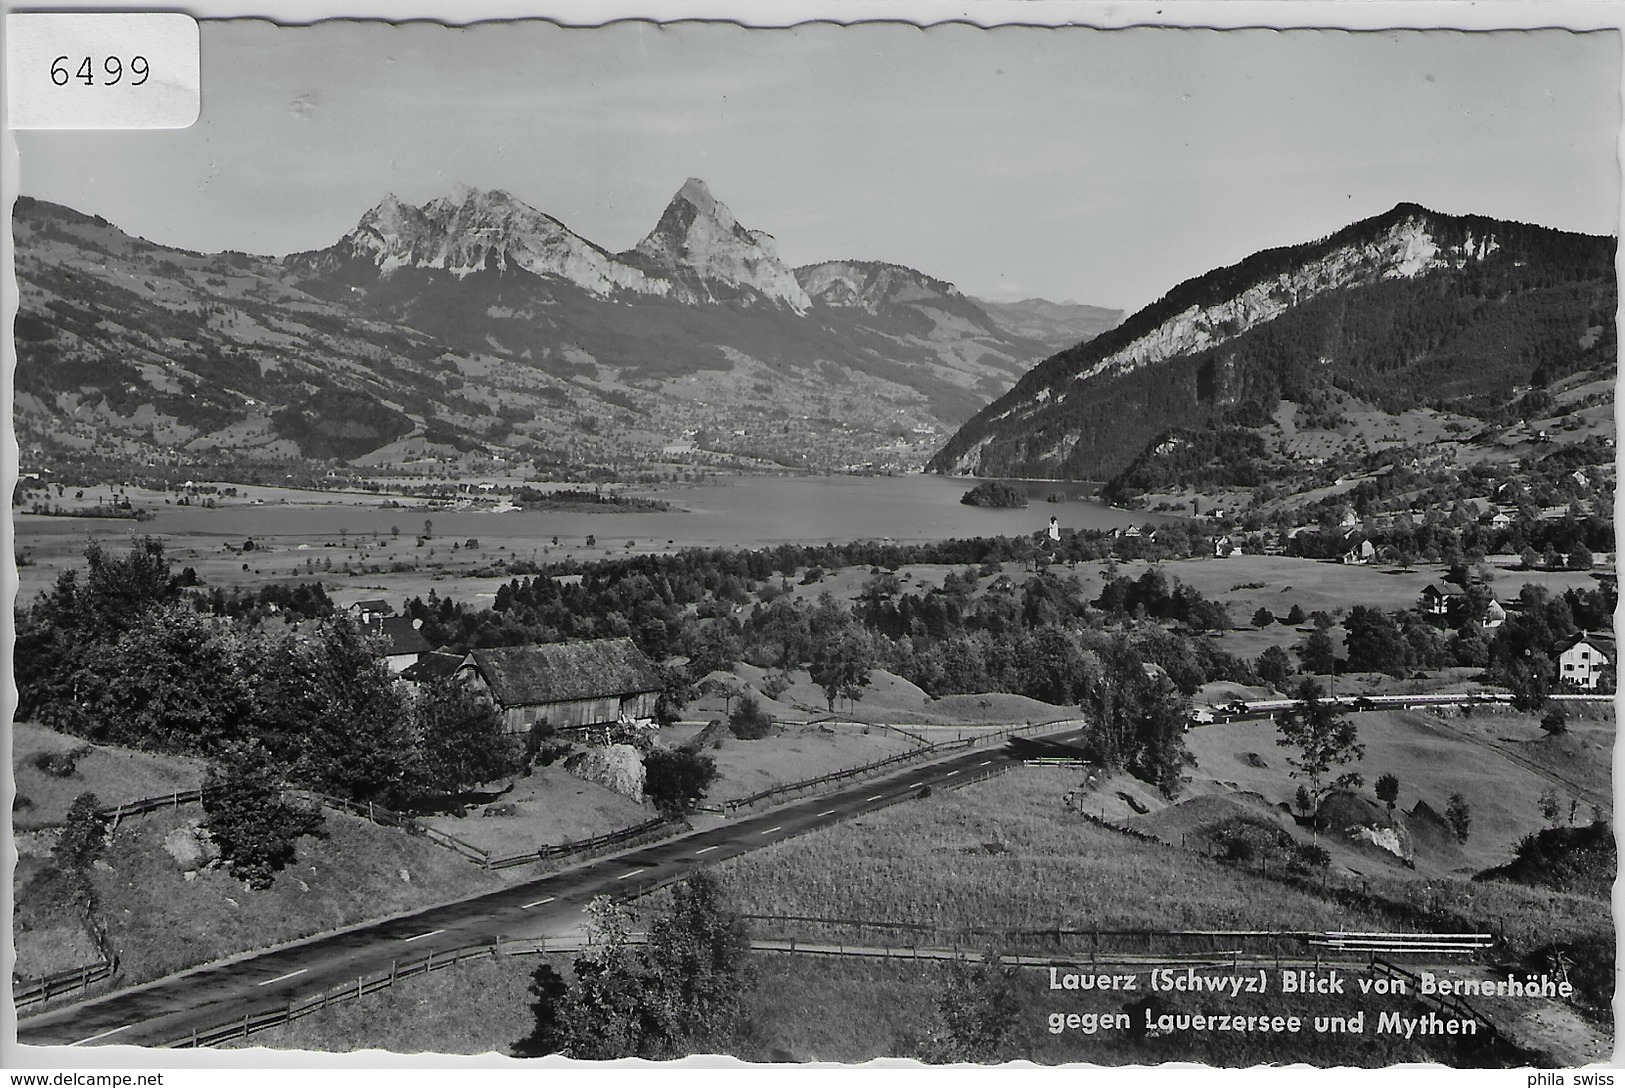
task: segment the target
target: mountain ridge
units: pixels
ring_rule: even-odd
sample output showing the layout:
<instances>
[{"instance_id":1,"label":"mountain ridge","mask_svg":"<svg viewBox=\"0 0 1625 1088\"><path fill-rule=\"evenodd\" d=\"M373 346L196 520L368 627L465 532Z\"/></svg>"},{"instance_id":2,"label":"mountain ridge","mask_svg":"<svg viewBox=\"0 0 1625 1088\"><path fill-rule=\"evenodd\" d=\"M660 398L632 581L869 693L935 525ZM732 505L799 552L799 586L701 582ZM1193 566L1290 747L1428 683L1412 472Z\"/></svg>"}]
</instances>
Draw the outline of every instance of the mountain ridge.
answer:
<instances>
[{"instance_id":1,"label":"mountain ridge","mask_svg":"<svg viewBox=\"0 0 1625 1088\"><path fill-rule=\"evenodd\" d=\"M27 459L99 457L110 463L247 459L259 464L338 461L386 468L416 461L480 467L528 461L551 472L623 474L640 466L917 469L948 433L1050 351L1047 344L1010 333L951 285L905 266L868 264L899 291L880 291L867 307L811 296L773 254L769 235L745 228L696 180L672 199L675 219L633 264L502 191L461 187L417 206L388 193L330 246L279 257L196 253L135 238L96 216L22 196L15 212L20 300L17 422ZM701 218L729 236L700 262L686 241Z\"/></svg>"},{"instance_id":2,"label":"mountain ridge","mask_svg":"<svg viewBox=\"0 0 1625 1088\"><path fill-rule=\"evenodd\" d=\"M1105 479L1124 468L1158 431L1224 417L1225 409L1248 402L1265 415L1284 394L1343 384L1348 392L1369 392L1374 367L1392 375L1406 370L1397 359L1355 359L1362 351L1339 338L1337 306L1352 306L1355 319L1372 309L1427 310L1404 285L1432 282L1459 302L1448 317L1462 327L1443 334L1372 330L1369 335L1417 355L1447 356L1471 326L1498 320L1483 294L1490 279L1538 310L1528 297L1563 280L1572 262L1574 283L1606 284L1605 295L1613 298L1611 240L1475 216L1447 216L1410 203L1405 203L1311 242L1263 250L1236 263L1190 279L1096 338L1043 361L957 432L929 463L932 470L949 473ZM1229 347L1244 337L1268 342L1270 324L1286 319L1300 342L1261 344L1240 353ZM1082 402L1110 399L1115 414L1108 420ZM1416 313L1416 322L1442 320L1441 313ZM1554 351L1549 337L1529 350ZM1409 375L1394 392L1410 392ZM1572 330L1578 339L1588 324ZM1541 267L1522 271L1531 260Z\"/></svg>"}]
</instances>

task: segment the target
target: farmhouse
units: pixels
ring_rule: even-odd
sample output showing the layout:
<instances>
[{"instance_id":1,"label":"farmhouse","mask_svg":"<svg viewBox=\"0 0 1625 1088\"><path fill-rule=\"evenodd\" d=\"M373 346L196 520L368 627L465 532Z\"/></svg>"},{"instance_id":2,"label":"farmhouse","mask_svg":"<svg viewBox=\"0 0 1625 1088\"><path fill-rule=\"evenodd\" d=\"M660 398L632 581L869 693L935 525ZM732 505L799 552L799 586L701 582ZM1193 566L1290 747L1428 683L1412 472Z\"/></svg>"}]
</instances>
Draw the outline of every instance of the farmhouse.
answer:
<instances>
[{"instance_id":1,"label":"farmhouse","mask_svg":"<svg viewBox=\"0 0 1625 1088\"><path fill-rule=\"evenodd\" d=\"M1606 668L1610 660L1601 650L1602 640L1585 632L1581 632L1560 643L1557 648L1560 681L1587 689L1595 689L1606 676Z\"/></svg>"},{"instance_id":2,"label":"farmhouse","mask_svg":"<svg viewBox=\"0 0 1625 1088\"><path fill-rule=\"evenodd\" d=\"M1421 595L1420 607L1422 611L1429 614L1443 616L1450 612L1452 599L1462 596L1461 591L1451 585L1442 589L1431 583L1423 591Z\"/></svg>"},{"instance_id":3,"label":"farmhouse","mask_svg":"<svg viewBox=\"0 0 1625 1088\"><path fill-rule=\"evenodd\" d=\"M512 733L532 732L538 725L565 733L625 721L645 724L653 721L656 697L663 687L657 672L631 640L623 638L471 650L457 670L478 689L484 691L502 713L506 730Z\"/></svg>"},{"instance_id":4,"label":"farmhouse","mask_svg":"<svg viewBox=\"0 0 1625 1088\"><path fill-rule=\"evenodd\" d=\"M417 663L421 655L430 651L432 647L418 629L418 622L406 616L382 616L375 622L366 624L364 630L381 640L382 648L379 653L392 674L401 674L409 667Z\"/></svg>"},{"instance_id":5,"label":"farmhouse","mask_svg":"<svg viewBox=\"0 0 1625 1088\"><path fill-rule=\"evenodd\" d=\"M1342 554L1341 563L1363 565L1371 563L1376 557L1376 549L1369 539L1362 539L1357 545L1347 541L1351 546Z\"/></svg>"}]
</instances>

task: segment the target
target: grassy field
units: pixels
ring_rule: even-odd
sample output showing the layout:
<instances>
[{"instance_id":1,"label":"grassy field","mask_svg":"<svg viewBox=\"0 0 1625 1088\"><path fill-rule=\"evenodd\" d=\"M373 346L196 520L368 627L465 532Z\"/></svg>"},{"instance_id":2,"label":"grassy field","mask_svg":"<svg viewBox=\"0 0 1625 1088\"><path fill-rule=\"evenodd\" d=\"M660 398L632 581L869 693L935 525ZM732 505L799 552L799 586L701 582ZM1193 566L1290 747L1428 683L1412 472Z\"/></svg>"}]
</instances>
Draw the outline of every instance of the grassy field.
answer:
<instances>
[{"instance_id":1,"label":"grassy field","mask_svg":"<svg viewBox=\"0 0 1625 1088\"><path fill-rule=\"evenodd\" d=\"M451 852L394 830L330 811L326 812L327 839L300 839L297 859L266 891L252 891L222 870L201 870L189 881L162 847L165 834L202 814L194 805L177 813L161 812L128 820L119 827L104 857L110 868L92 871L101 921L121 959L121 980L127 984L148 980L215 959L501 887L503 881Z\"/></svg>"},{"instance_id":2,"label":"grassy field","mask_svg":"<svg viewBox=\"0 0 1625 1088\"><path fill-rule=\"evenodd\" d=\"M1496 734L1507 729L1529 731L1528 717L1476 711L1474 717L1445 719L1436 714L1413 711L1376 711L1350 714L1366 753L1357 770L1365 777L1367 794L1380 775L1391 772L1400 782L1399 809L1408 810L1420 799L1442 814L1451 794L1460 792L1472 806L1473 820L1469 841L1460 847L1450 844L1418 849L1416 863L1423 872L1473 871L1505 862L1521 837L1545 825L1537 800L1553 784L1539 773L1464 735L1453 726L1464 722ZM1272 804L1290 801L1301 780L1289 778L1291 750L1278 746L1278 732L1270 722L1229 722L1199 727L1188 732L1185 743L1197 759L1190 789L1194 794L1244 791L1259 794ZM1596 738L1586 751L1595 757L1608 754ZM1593 761L1597 774L1606 774L1607 763Z\"/></svg>"},{"instance_id":3,"label":"grassy field","mask_svg":"<svg viewBox=\"0 0 1625 1088\"><path fill-rule=\"evenodd\" d=\"M13 827L20 830L60 824L74 798L85 791L94 792L103 805L197 788L204 778L205 763L185 757L156 754L109 746L99 746L25 722L12 725L12 764L17 795L27 801L13 810ZM60 777L44 772L32 762L39 753L83 751L71 775Z\"/></svg>"},{"instance_id":4,"label":"grassy field","mask_svg":"<svg viewBox=\"0 0 1625 1088\"><path fill-rule=\"evenodd\" d=\"M424 817L421 821L491 854L505 856L572 841L586 839L647 821L657 815L655 808L577 776L557 764L535 768L530 775L516 778L513 789L498 800L518 807L513 815L482 816L480 808L472 808L464 818L447 815Z\"/></svg>"},{"instance_id":5,"label":"grassy field","mask_svg":"<svg viewBox=\"0 0 1625 1088\"><path fill-rule=\"evenodd\" d=\"M429 1051L442 1054L509 1054L514 1045L534 1028L527 985L540 959L537 955L474 959L433 973L412 978L359 1001L343 1002L285 1025L226 1044L222 1049L272 1048L338 1052L375 1049L407 1054ZM549 957L568 978L568 957Z\"/></svg>"},{"instance_id":6,"label":"grassy field","mask_svg":"<svg viewBox=\"0 0 1625 1088\"><path fill-rule=\"evenodd\" d=\"M1024 768L999 778L919 802L911 802L729 860L717 869L732 898L744 912L918 922L951 927L994 924L1009 927L1224 929L1296 929L1375 928L1375 920L1309 895L1161 844L1136 842L1065 813L1062 796L1077 784L1078 772L1062 768Z\"/></svg>"},{"instance_id":7,"label":"grassy field","mask_svg":"<svg viewBox=\"0 0 1625 1088\"><path fill-rule=\"evenodd\" d=\"M818 726L790 723L776 726L772 734L759 740L742 740L729 735L720 738L720 747L707 747L703 754L715 760L719 775L708 792L707 800L713 803L744 797L777 785L804 780L840 770L874 762L921 745L896 731L849 724ZM692 728L673 729L663 742L676 744L694 732Z\"/></svg>"}]
</instances>

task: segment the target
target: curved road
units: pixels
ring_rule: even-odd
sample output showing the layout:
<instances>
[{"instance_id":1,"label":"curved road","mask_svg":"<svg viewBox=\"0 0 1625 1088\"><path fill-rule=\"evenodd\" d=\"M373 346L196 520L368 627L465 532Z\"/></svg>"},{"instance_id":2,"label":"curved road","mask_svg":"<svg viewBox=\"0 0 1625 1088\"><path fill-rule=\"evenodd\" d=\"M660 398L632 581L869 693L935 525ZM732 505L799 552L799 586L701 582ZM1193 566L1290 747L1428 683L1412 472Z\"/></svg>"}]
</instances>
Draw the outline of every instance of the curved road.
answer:
<instances>
[{"instance_id":1,"label":"curved road","mask_svg":"<svg viewBox=\"0 0 1625 1088\"><path fill-rule=\"evenodd\" d=\"M75 1005L44 1012L19 1021L17 1042L29 1045L123 1044L160 1047L253 1014L285 1008L293 1001L355 983L357 978L390 971L392 962L497 939L557 936L580 928L587 902L601 894L629 895L680 879L699 868L779 840L909 799L926 786L949 788L1020 760L1008 747L970 751L726 823L583 864L492 893L200 969ZM1082 737L1081 728L1049 734L1045 739L1061 741Z\"/></svg>"}]
</instances>

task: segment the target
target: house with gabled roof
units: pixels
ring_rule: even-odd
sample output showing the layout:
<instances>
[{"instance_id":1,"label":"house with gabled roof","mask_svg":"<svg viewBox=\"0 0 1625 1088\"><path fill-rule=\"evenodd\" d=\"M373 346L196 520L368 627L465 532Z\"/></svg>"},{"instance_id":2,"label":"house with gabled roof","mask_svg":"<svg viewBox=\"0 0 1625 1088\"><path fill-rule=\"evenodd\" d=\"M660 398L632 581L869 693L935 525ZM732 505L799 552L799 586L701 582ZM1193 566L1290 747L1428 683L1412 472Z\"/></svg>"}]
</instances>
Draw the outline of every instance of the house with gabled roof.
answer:
<instances>
[{"instance_id":1,"label":"house with gabled roof","mask_svg":"<svg viewBox=\"0 0 1625 1088\"><path fill-rule=\"evenodd\" d=\"M1464 596L1459 588L1447 585L1442 589L1430 583L1422 592L1420 599L1420 609L1427 614L1443 616L1448 614L1452 607L1451 601Z\"/></svg>"},{"instance_id":2,"label":"house with gabled roof","mask_svg":"<svg viewBox=\"0 0 1625 1088\"><path fill-rule=\"evenodd\" d=\"M509 733L528 733L540 729L568 733L625 722L648 725L654 721L655 702L664 685L655 669L629 637L471 650L456 671L495 704Z\"/></svg>"},{"instance_id":3,"label":"house with gabled roof","mask_svg":"<svg viewBox=\"0 0 1625 1088\"><path fill-rule=\"evenodd\" d=\"M1558 678L1561 682L1589 690L1595 689L1608 676L1607 667L1611 660L1605 650L1612 651L1612 642L1590 633L1581 631L1559 643L1554 654L1558 664Z\"/></svg>"}]
</instances>

